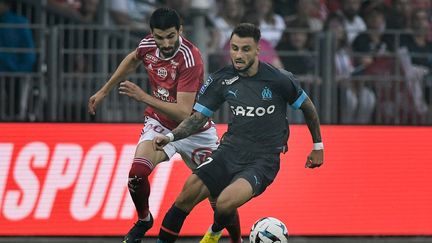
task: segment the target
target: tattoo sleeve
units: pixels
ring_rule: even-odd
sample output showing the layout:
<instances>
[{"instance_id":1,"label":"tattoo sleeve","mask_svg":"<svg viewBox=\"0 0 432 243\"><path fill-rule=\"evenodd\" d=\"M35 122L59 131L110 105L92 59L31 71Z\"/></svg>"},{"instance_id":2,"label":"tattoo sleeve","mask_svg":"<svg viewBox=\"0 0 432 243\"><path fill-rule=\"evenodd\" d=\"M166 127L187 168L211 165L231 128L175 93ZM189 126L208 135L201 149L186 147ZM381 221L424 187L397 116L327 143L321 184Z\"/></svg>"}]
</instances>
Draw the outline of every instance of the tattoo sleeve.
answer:
<instances>
[{"instance_id":1,"label":"tattoo sleeve","mask_svg":"<svg viewBox=\"0 0 432 243\"><path fill-rule=\"evenodd\" d=\"M203 127L206 122L208 121L208 117L204 116L202 113L198 112L194 112L191 116L187 118L180 123L177 128L175 128L172 132L176 141L187 137L198 131L199 129Z\"/></svg>"},{"instance_id":2,"label":"tattoo sleeve","mask_svg":"<svg viewBox=\"0 0 432 243\"><path fill-rule=\"evenodd\" d=\"M300 108L302 111L305 118L305 121L312 136L313 142L315 143L322 142L320 130L320 123L319 119L318 114L313 103L312 102L308 97L303 103Z\"/></svg>"}]
</instances>

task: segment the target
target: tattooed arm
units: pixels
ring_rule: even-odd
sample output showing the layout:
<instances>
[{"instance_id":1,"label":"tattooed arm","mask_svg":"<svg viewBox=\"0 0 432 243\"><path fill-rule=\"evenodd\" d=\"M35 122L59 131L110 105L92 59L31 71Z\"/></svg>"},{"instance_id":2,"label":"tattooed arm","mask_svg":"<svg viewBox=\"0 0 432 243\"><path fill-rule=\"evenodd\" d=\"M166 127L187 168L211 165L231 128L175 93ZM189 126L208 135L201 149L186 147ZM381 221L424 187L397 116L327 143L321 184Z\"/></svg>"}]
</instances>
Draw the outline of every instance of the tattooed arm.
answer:
<instances>
[{"instance_id":1,"label":"tattooed arm","mask_svg":"<svg viewBox=\"0 0 432 243\"><path fill-rule=\"evenodd\" d=\"M312 101L308 97L303 103L300 108L302 111L305 118L305 121L311 134L312 138L314 144L320 145L321 148L315 148L315 146L307 158L305 167L309 168L313 168L321 166L323 162L323 148L321 135L320 128L320 124L318 114Z\"/></svg>"},{"instance_id":2,"label":"tattooed arm","mask_svg":"<svg viewBox=\"0 0 432 243\"><path fill-rule=\"evenodd\" d=\"M182 121L173 131L165 136L156 136L153 140L153 146L155 150L163 150L163 146L167 144L172 141L179 140L187 137L191 135L201 129L208 120L208 117L199 112L194 112L191 116Z\"/></svg>"},{"instance_id":3,"label":"tattooed arm","mask_svg":"<svg viewBox=\"0 0 432 243\"><path fill-rule=\"evenodd\" d=\"M179 140L187 137L191 135L201 129L208 120L208 117L204 116L202 113L198 112L194 112L191 116L181 122L178 126L178 127L173 130L172 133L174 136L174 140Z\"/></svg>"}]
</instances>

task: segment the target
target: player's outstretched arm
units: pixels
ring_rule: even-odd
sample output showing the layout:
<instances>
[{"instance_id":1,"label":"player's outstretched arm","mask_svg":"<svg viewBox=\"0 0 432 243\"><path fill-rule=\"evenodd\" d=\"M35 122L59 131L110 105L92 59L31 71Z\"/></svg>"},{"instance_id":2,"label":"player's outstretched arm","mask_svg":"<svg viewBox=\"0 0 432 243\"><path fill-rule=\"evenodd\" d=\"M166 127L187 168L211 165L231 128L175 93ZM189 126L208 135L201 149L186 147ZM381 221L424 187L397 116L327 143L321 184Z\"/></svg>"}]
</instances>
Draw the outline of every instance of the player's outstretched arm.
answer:
<instances>
[{"instance_id":1,"label":"player's outstretched arm","mask_svg":"<svg viewBox=\"0 0 432 243\"><path fill-rule=\"evenodd\" d=\"M192 115L184 120L170 133L165 136L158 136L153 139L153 145L155 150L162 150L163 146L173 141L182 139L187 137L193 134L203 127L206 122L208 121L208 117L199 112L194 112Z\"/></svg>"},{"instance_id":2,"label":"player's outstretched arm","mask_svg":"<svg viewBox=\"0 0 432 243\"><path fill-rule=\"evenodd\" d=\"M320 124L319 117L314 105L310 99L306 97L306 99L303 103L300 108L302 111L305 118L305 121L311 134L313 141L314 145L313 149L307 158L306 162L305 167L310 168L320 167L323 163L323 155L324 157L323 147L320 129Z\"/></svg>"},{"instance_id":3,"label":"player's outstretched arm","mask_svg":"<svg viewBox=\"0 0 432 243\"><path fill-rule=\"evenodd\" d=\"M115 86L127 77L126 76L135 71L138 66L141 62L136 56L136 51L133 51L126 56L122 61L116 70L111 77L105 84L104 86L97 91L94 95L89 98L88 105L88 112L93 115L95 115L96 107L111 90Z\"/></svg>"},{"instance_id":4,"label":"player's outstretched arm","mask_svg":"<svg viewBox=\"0 0 432 243\"><path fill-rule=\"evenodd\" d=\"M125 81L120 84L119 90L119 94L126 95L140 102L146 103L147 105L152 107L161 113L167 116L175 121L180 122L189 117L192 112L192 108L195 102L196 96L196 92L177 92L177 102L173 103L163 101L156 98L146 93L140 88L136 85L129 81Z\"/></svg>"}]
</instances>

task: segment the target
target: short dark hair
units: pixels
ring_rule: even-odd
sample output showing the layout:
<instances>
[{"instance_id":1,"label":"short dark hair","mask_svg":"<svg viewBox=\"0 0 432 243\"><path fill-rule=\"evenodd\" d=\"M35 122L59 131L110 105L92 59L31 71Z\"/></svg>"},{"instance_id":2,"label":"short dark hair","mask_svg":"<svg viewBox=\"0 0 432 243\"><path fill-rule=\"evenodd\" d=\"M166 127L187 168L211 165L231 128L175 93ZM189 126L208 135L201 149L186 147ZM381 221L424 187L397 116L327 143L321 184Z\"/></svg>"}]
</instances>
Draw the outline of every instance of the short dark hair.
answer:
<instances>
[{"instance_id":1,"label":"short dark hair","mask_svg":"<svg viewBox=\"0 0 432 243\"><path fill-rule=\"evenodd\" d=\"M153 32L154 28L158 28L157 29L165 30L170 28L175 27L176 31L180 29L181 21L181 19L179 15L174 9L168 8L157 8L152 14L150 18L150 28Z\"/></svg>"},{"instance_id":2,"label":"short dark hair","mask_svg":"<svg viewBox=\"0 0 432 243\"><path fill-rule=\"evenodd\" d=\"M250 23L241 23L235 27L231 35L231 39L233 36L234 35L236 35L242 38L248 37L252 37L257 44L260 41L261 35L260 29L255 25Z\"/></svg>"}]
</instances>

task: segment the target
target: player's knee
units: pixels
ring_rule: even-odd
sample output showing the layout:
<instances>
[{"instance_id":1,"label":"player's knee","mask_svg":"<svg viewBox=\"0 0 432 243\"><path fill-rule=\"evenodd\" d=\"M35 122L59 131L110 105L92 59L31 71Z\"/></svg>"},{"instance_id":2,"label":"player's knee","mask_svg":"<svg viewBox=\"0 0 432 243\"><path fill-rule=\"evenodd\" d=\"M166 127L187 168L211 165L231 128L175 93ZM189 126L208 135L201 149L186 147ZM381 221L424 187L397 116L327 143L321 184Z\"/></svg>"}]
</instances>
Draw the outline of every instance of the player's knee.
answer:
<instances>
[{"instance_id":1,"label":"player's knee","mask_svg":"<svg viewBox=\"0 0 432 243\"><path fill-rule=\"evenodd\" d=\"M140 187L147 179L152 170L153 169L151 165L148 165L136 160L143 159L141 158L135 158L130 170L129 171L128 182L128 186L129 190L134 191Z\"/></svg>"},{"instance_id":2,"label":"player's knee","mask_svg":"<svg viewBox=\"0 0 432 243\"><path fill-rule=\"evenodd\" d=\"M191 211L191 207L192 203L190 202L190 198L185 193L181 193L176 199L175 204L177 207L187 212Z\"/></svg>"},{"instance_id":3,"label":"player's knee","mask_svg":"<svg viewBox=\"0 0 432 243\"><path fill-rule=\"evenodd\" d=\"M229 214L236 210L236 205L234 201L227 197L221 197L217 199L216 205L216 209L219 213L224 214Z\"/></svg>"}]
</instances>

